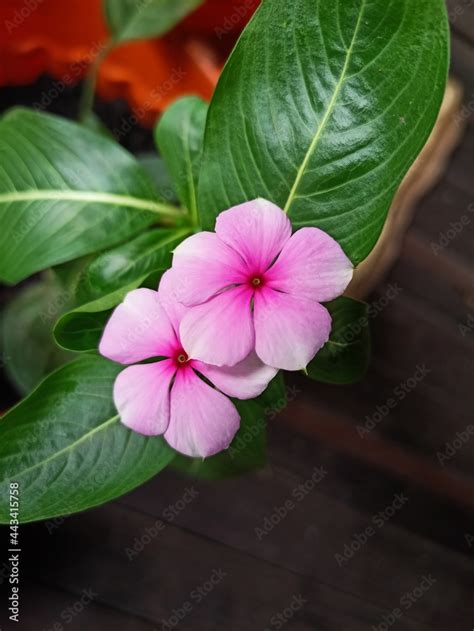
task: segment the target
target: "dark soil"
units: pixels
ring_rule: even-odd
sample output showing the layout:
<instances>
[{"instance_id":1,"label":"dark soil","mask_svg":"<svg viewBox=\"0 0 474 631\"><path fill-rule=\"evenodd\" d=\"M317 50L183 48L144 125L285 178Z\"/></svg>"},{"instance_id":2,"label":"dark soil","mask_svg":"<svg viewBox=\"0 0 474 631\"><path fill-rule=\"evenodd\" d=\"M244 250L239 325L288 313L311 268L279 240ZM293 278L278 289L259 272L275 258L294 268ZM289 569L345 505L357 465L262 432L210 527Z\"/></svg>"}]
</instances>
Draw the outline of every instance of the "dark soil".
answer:
<instances>
[{"instance_id":1,"label":"dark soil","mask_svg":"<svg viewBox=\"0 0 474 631\"><path fill-rule=\"evenodd\" d=\"M0 88L0 113L16 106L31 107L43 111L47 111L73 120L77 118L78 105L81 92L81 85L68 86L44 74L33 85ZM154 150L154 145L152 131L137 124L129 124L133 119L131 110L125 100L118 100L107 102L96 99L94 110L104 124L113 134L115 130L121 130L116 140L132 153L140 153Z\"/></svg>"}]
</instances>

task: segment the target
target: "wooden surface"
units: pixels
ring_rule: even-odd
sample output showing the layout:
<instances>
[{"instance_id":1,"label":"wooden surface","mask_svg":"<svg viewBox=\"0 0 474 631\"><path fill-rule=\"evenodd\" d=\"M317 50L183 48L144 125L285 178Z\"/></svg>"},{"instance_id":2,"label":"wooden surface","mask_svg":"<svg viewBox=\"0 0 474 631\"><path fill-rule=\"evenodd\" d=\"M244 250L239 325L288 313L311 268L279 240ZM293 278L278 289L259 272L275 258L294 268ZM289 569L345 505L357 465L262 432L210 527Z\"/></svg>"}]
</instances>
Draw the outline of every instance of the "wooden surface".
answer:
<instances>
[{"instance_id":1,"label":"wooden surface","mask_svg":"<svg viewBox=\"0 0 474 631\"><path fill-rule=\"evenodd\" d=\"M2 601L0 625L2 629L152 631L172 628L194 631L254 631L280 628L301 631L386 631L471 631L474 627L474 519L474 436L441 466L438 454L474 421L474 325L474 240L474 1L449 2L453 25L453 69L466 88L466 134L438 187L421 200L398 262L372 295L373 360L367 377L357 386L341 388L316 384L298 377L287 380L298 390L293 401L279 419L269 422L269 463L265 470L241 478L219 482L196 482L170 470L115 503L60 522L22 527L22 625L5 624L5 607ZM368 436L357 431L391 399L397 402ZM432 246L464 215L470 222L440 251ZM294 507L265 535L257 531L290 499ZM309 480L317 466L328 473L302 500L298 486ZM420 365L429 370L401 399L398 394ZM129 559L134 546L142 544L144 548ZM343 556L350 545L355 551L349 560ZM172 614L185 615L175 626ZM81 611L71 618L70 607ZM188 504L179 500L196 495Z\"/></svg>"}]
</instances>

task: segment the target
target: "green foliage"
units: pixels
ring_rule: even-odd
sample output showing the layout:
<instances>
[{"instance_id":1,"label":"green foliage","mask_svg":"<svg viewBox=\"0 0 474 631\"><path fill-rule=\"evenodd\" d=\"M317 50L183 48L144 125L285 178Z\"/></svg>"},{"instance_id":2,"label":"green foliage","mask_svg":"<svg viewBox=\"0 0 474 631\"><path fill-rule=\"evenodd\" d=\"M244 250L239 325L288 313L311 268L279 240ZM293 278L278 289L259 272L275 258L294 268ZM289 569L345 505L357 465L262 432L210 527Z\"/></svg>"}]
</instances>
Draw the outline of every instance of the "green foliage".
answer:
<instances>
[{"instance_id":1,"label":"green foliage","mask_svg":"<svg viewBox=\"0 0 474 631\"><path fill-rule=\"evenodd\" d=\"M160 36L170 30L182 19L201 4L203 0L105 0L104 7L106 19L115 42L121 42Z\"/></svg>"},{"instance_id":2,"label":"green foliage","mask_svg":"<svg viewBox=\"0 0 474 631\"><path fill-rule=\"evenodd\" d=\"M202 154L205 126L208 107L206 103L197 97L186 97L177 101L165 112L155 130L155 138L159 149L164 158L180 200L190 211L191 215L197 223L198 218L197 201L197 190Z\"/></svg>"},{"instance_id":3,"label":"green foliage","mask_svg":"<svg viewBox=\"0 0 474 631\"><path fill-rule=\"evenodd\" d=\"M307 367L308 376L316 380L336 384L348 384L358 381L364 376L369 364L370 356L370 336L368 318L368 308L367 304L343 296L331 302L326 305L332 316L332 329L330 339Z\"/></svg>"},{"instance_id":4,"label":"green foliage","mask_svg":"<svg viewBox=\"0 0 474 631\"><path fill-rule=\"evenodd\" d=\"M444 0L401 0L382 2L363 0L330 1L326 0L266 0L262 4L242 35L223 72L209 110L199 191L199 205L204 229L213 229L216 214L238 203L259 197L269 199L287 211L294 227L315 226L324 230L337 240L355 264L368 256L381 232L389 206L403 177L425 143L435 122L443 96L448 72L448 26Z\"/></svg>"},{"instance_id":5,"label":"green foliage","mask_svg":"<svg viewBox=\"0 0 474 631\"><path fill-rule=\"evenodd\" d=\"M20 522L28 522L72 513L104 503L129 491L146 481L166 466L175 455L161 437L147 438L131 431L121 424L112 400L112 389L115 378L123 367L99 357L86 356L59 369L48 377L34 392L5 416L0 424L0 523L9 523L9 482L18 483L20 488Z\"/></svg>"},{"instance_id":6,"label":"green foliage","mask_svg":"<svg viewBox=\"0 0 474 631\"><path fill-rule=\"evenodd\" d=\"M0 122L0 226L0 280L15 283L42 269L112 246L132 237L162 216L176 216L177 212L160 203L151 180L134 158L112 140L58 117L18 109L6 114Z\"/></svg>"},{"instance_id":7,"label":"green foliage","mask_svg":"<svg viewBox=\"0 0 474 631\"><path fill-rule=\"evenodd\" d=\"M6 307L2 316L0 327L2 353L5 372L20 394L27 395L47 373L71 359L71 355L59 349L54 343L52 335L52 327L57 317L66 307L70 298L69 291L56 282L51 277L26 286L20 290Z\"/></svg>"},{"instance_id":8,"label":"green foliage","mask_svg":"<svg viewBox=\"0 0 474 631\"><path fill-rule=\"evenodd\" d=\"M212 231L217 214L233 205L258 197L268 198L287 211L294 227L317 226L332 235L356 264L368 254L378 238L395 191L424 144L434 124L443 95L448 67L448 31L444 0L389 0L385 3L366 0L265 0L244 32L226 66L210 107L196 97L181 98L167 110L154 132L162 157L135 159L106 134L97 118L90 115L95 76L101 60L113 46L124 41L163 34L199 4L201 0L105 0L104 6L112 38L94 65L82 107L85 127L54 116L17 109L0 118L0 280L12 284L53 266L56 274L25 287L1 315L1 344L8 375L24 393L29 391L47 371L68 357L51 346L51 320L41 321L44 313L60 316L53 333L59 346L76 351L95 351L110 313L128 292L140 286L156 287L161 274L171 265L172 250L201 224ZM113 383L121 367L95 355L87 355L56 370L0 421L0 522L9 521L9 481L20 484L20 519L24 522L76 512L118 497L150 478L174 459L176 468L210 479L245 472L265 464L265 422L285 405L286 396L281 374L260 398L236 403L242 418L240 430L228 451L203 461L175 455L162 438L146 438L123 427L112 400ZM368 365L370 344L366 305L342 296L327 305L334 321L330 339L308 367L308 376L318 380L346 385L362 377ZM176 195L189 212L165 204Z\"/></svg>"},{"instance_id":9,"label":"green foliage","mask_svg":"<svg viewBox=\"0 0 474 631\"><path fill-rule=\"evenodd\" d=\"M123 245L99 255L82 271L76 287L75 306L61 317L54 328L54 335L57 342L63 348L79 352L89 351L97 349L104 327L110 315L110 310L121 302L129 291L146 284L156 290L161 274L171 266L172 251L189 233L188 229L175 230L160 228L146 232Z\"/></svg>"}]
</instances>

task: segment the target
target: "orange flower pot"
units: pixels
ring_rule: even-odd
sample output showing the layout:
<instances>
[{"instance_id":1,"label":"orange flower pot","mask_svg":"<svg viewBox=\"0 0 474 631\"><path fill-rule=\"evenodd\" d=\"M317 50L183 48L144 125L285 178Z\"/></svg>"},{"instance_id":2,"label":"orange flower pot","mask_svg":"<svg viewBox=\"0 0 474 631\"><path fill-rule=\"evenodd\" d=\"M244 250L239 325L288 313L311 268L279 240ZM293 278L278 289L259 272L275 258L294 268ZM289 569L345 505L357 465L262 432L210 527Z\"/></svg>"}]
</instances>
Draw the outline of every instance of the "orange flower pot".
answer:
<instances>
[{"instance_id":1,"label":"orange flower pot","mask_svg":"<svg viewBox=\"0 0 474 631\"><path fill-rule=\"evenodd\" d=\"M163 38L129 43L112 51L101 66L97 86L98 95L105 100L125 98L141 123L152 126L158 114L177 98L186 94L197 94L208 100L211 96L226 54L258 4L258 0L209 0ZM16 85L29 84L45 73L52 75L58 82L58 87L73 85L82 79L89 65L104 45L108 35L102 12L102 0L2 0L0 6L0 47L0 85Z\"/></svg>"}]
</instances>

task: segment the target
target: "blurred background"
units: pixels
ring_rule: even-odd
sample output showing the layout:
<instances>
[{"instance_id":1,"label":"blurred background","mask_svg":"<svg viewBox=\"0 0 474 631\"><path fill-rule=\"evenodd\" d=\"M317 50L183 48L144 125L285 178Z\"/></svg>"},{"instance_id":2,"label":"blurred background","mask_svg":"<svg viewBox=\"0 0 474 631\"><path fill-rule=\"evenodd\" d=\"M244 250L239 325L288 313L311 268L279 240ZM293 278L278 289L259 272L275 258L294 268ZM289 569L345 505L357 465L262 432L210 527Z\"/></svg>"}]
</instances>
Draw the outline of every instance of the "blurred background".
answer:
<instances>
[{"instance_id":1,"label":"blurred background","mask_svg":"<svg viewBox=\"0 0 474 631\"><path fill-rule=\"evenodd\" d=\"M367 376L358 385L339 387L315 383L296 375L287 376L289 405L268 420L268 465L262 470L229 480L202 482L170 469L121 500L83 514L22 527L21 624L9 623L6 595L0 605L0 629L161 631L170 629L250 631L285 628L308 631L416 630L471 631L474 627L474 387L474 1L447 0L452 36L452 79L436 130L397 198L378 251L351 291L369 302L373 357ZM95 111L100 120L124 147L139 155L154 151L152 128L162 111L179 96L195 93L209 100L229 52L259 3L255 0L209 0L163 38L125 44L106 57L98 76ZM81 80L102 49L107 34L99 0L0 0L0 110L21 104L75 119L78 110ZM0 409L7 410L20 396L11 383L11 361L2 339ZM6 542L0 558L0 582L4 588L8 573ZM0 287L2 309L20 288Z\"/></svg>"}]
</instances>

